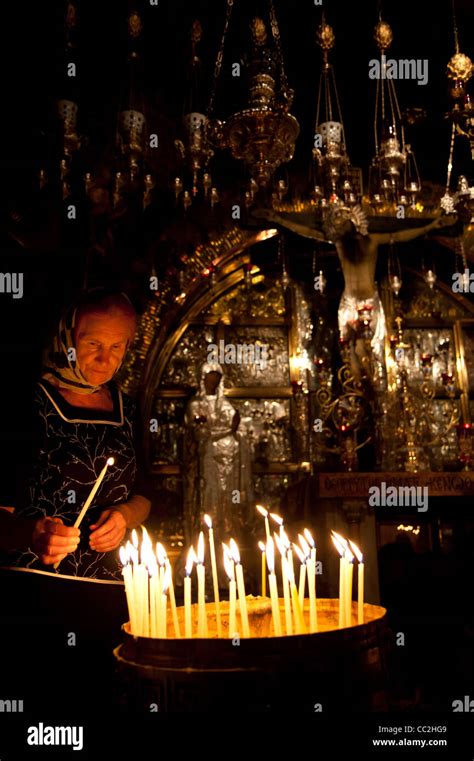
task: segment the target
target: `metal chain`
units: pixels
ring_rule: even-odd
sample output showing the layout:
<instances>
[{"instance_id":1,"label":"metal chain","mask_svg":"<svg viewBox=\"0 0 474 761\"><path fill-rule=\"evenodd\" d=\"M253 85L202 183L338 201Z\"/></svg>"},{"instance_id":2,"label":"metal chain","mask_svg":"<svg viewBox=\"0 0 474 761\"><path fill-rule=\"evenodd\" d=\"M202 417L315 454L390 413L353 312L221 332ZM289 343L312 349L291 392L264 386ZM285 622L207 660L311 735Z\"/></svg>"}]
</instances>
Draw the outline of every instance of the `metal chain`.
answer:
<instances>
[{"instance_id":1,"label":"metal chain","mask_svg":"<svg viewBox=\"0 0 474 761\"><path fill-rule=\"evenodd\" d=\"M221 42L215 64L213 79L213 84L208 107L207 112L207 117L210 118L213 112L217 86L217 82L221 72L224 50L225 43L227 36L234 0L227 0L226 14L223 33L222 35Z\"/></svg>"},{"instance_id":2,"label":"metal chain","mask_svg":"<svg viewBox=\"0 0 474 761\"><path fill-rule=\"evenodd\" d=\"M446 196L449 192L451 180L451 176L453 167L453 156L455 135L456 127L453 121L452 128L450 146L449 156L447 170L447 176L445 192Z\"/></svg>"},{"instance_id":3,"label":"metal chain","mask_svg":"<svg viewBox=\"0 0 474 761\"><path fill-rule=\"evenodd\" d=\"M280 72L281 85L284 91L288 91L288 83L286 77L282 52L280 35L274 7L273 0L269 0L269 11L270 23L272 34L275 44Z\"/></svg>"}]
</instances>

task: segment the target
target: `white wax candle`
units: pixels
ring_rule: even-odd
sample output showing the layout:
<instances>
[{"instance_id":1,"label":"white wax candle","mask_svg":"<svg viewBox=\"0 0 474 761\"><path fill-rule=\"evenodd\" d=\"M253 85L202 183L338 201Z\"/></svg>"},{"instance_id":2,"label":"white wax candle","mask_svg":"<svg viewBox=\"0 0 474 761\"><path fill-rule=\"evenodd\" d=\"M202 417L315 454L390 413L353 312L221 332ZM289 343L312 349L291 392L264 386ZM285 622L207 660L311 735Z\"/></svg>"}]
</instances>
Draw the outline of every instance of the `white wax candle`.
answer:
<instances>
[{"instance_id":1,"label":"white wax candle","mask_svg":"<svg viewBox=\"0 0 474 761\"><path fill-rule=\"evenodd\" d=\"M364 621L364 563L359 561L358 566L358 623L363 625Z\"/></svg>"},{"instance_id":2,"label":"white wax candle","mask_svg":"<svg viewBox=\"0 0 474 761\"><path fill-rule=\"evenodd\" d=\"M167 557L166 562L166 566L169 567L169 579L170 577L169 592L170 604L172 615L174 631L176 638L180 638L181 635L177 611L176 601L174 587L172 577L172 571L169 559Z\"/></svg>"},{"instance_id":3,"label":"white wax candle","mask_svg":"<svg viewBox=\"0 0 474 761\"><path fill-rule=\"evenodd\" d=\"M150 635L152 638L156 638L158 633L157 628L156 601L156 595L155 591L156 579L158 568L150 568L149 583L149 589L150 611Z\"/></svg>"},{"instance_id":4,"label":"white wax candle","mask_svg":"<svg viewBox=\"0 0 474 761\"><path fill-rule=\"evenodd\" d=\"M185 638L192 638L192 631L191 608L191 576L185 576L184 581L184 595L185 617Z\"/></svg>"},{"instance_id":5,"label":"white wax candle","mask_svg":"<svg viewBox=\"0 0 474 761\"><path fill-rule=\"evenodd\" d=\"M315 562L313 552L311 549L311 554L308 563L308 587L309 593L310 615L310 632L317 632L317 614L316 591L315 576L316 578L315 569Z\"/></svg>"},{"instance_id":6,"label":"white wax candle","mask_svg":"<svg viewBox=\"0 0 474 761\"><path fill-rule=\"evenodd\" d=\"M352 624L352 597L353 575L353 563L351 557L347 557L346 560L346 586L345 590L346 598L346 606L345 625L349 628Z\"/></svg>"},{"instance_id":7,"label":"white wax candle","mask_svg":"<svg viewBox=\"0 0 474 761\"><path fill-rule=\"evenodd\" d=\"M167 594L161 594L161 607L160 630L158 634L159 638L167 638Z\"/></svg>"},{"instance_id":8,"label":"white wax candle","mask_svg":"<svg viewBox=\"0 0 474 761\"><path fill-rule=\"evenodd\" d=\"M340 559L339 586L339 628L343 628L345 625L345 561L342 556Z\"/></svg>"},{"instance_id":9,"label":"white wax candle","mask_svg":"<svg viewBox=\"0 0 474 761\"><path fill-rule=\"evenodd\" d=\"M140 613L141 619L141 636L147 637L150 636L149 631L149 606L148 583L148 572L144 564L140 563L137 568L139 583L139 590L141 609Z\"/></svg>"},{"instance_id":10,"label":"white wax candle","mask_svg":"<svg viewBox=\"0 0 474 761\"><path fill-rule=\"evenodd\" d=\"M271 599L272 613L274 632L275 636L282 636L281 622L279 604L277 585L276 576L274 572L269 574L269 586Z\"/></svg>"},{"instance_id":11,"label":"white wax candle","mask_svg":"<svg viewBox=\"0 0 474 761\"><path fill-rule=\"evenodd\" d=\"M286 559L282 554L281 558L282 578L284 599L285 615L286 635L293 635L292 615L290 598L290 594L288 576L288 568Z\"/></svg>"},{"instance_id":12,"label":"white wax candle","mask_svg":"<svg viewBox=\"0 0 474 761\"><path fill-rule=\"evenodd\" d=\"M243 569L240 562L236 564L236 574L239 598L239 606L242 625L242 633L244 637L248 638L250 635L248 617L244 582Z\"/></svg>"},{"instance_id":13,"label":"white wax candle","mask_svg":"<svg viewBox=\"0 0 474 761\"><path fill-rule=\"evenodd\" d=\"M232 578L229 582L229 638L233 638L236 633L237 635L236 626L236 582Z\"/></svg>"},{"instance_id":14,"label":"white wax candle","mask_svg":"<svg viewBox=\"0 0 474 761\"><path fill-rule=\"evenodd\" d=\"M192 545L188 552L188 554L185 568L184 591L185 617L185 634L186 638L192 638L192 610L191 606L192 600L192 595L191 574L194 563L197 559Z\"/></svg>"},{"instance_id":15,"label":"white wax candle","mask_svg":"<svg viewBox=\"0 0 474 761\"><path fill-rule=\"evenodd\" d=\"M213 584L216 616L217 632L218 637L222 636L221 614L220 609L219 589L218 582L217 566L216 562L215 547L211 517L205 514L204 519L209 530L209 538Z\"/></svg>"},{"instance_id":16,"label":"white wax candle","mask_svg":"<svg viewBox=\"0 0 474 761\"><path fill-rule=\"evenodd\" d=\"M197 567L198 587L198 637L203 638L207 637L207 623L205 603L205 569L203 563L198 563Z\"/></svg>"}]
</instances>

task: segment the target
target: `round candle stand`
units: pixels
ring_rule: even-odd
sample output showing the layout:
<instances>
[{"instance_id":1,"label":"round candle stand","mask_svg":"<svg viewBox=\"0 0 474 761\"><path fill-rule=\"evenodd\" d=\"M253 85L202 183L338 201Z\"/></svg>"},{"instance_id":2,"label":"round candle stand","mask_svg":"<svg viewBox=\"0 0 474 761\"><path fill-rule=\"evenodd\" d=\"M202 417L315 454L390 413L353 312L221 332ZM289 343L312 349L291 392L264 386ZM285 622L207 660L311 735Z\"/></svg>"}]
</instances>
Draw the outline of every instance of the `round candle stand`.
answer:
<instances>
[{"instance_id":1,"label":"round candle stand","mask_svg":"<svg viewBox=\"0 0 474 761\"><path fill-rule=\"evenodd\" d=\"M175 638L172 621L168 622L168 639L132 636L128 622L122 626L123 641L115 650L121 709L134 712L226 712L233 710L244 712L308 712L328 715L340 711L387 711L390 676L389 662L393 639L388 627L385 608L364 604L364 623L358 624L358 603L353 601L351 611L352 625L339 629L339 599L317 599L318 632L274 637L270 598L254 598L249 605L250 638L245 639L237 631L230 637L228 601L221 601L222 636L217 638L215 603L207 603L208 638ZM309 601L305 599L304 612L305 627L309 632ZM197 628L197 605L192 605L193 636ZM178 607L180 630L184 632L184 607ZM284 632L284 599L279 599L280 613ZM237 612L236 628L241 630L240 616Z\"/></svg>"}]
</instances>

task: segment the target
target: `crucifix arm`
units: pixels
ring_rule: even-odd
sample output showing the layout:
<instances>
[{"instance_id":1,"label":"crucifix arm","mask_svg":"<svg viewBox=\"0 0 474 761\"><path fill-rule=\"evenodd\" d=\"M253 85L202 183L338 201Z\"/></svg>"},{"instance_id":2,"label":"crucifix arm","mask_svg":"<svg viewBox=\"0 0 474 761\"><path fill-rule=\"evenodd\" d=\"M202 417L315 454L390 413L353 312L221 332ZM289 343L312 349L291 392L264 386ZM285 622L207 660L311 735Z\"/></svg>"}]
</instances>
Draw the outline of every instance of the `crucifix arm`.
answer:
<instances>
[{"instance_id":1,"label":"crucifix arm","mask_svg":"<svg viewBox=\"0 0 474 761\"><path fill-rule=\"evenodd\" d=\"M312 227L289 220L270 210L266 209L255 209L252 214L254 218L265 219L274 224L278 224L303 237L309 238L324 242L326 239L323 233Z\"/></svg>"},{"instance_id":2,"label":"crucifix arm","mask_svg":"<svg viewBox=\"0 0 474 761\"><path fill-rule=\"evenodd\" d=\"M378 246L392 242L408 242L421 236L433 229L448 227L456 223L458 219L457 215L453 214L451 215L447 215L439 216L427 225L418 228L401 230L393 233L385 233L371 234Z\"/></svg>"}]
</instances>

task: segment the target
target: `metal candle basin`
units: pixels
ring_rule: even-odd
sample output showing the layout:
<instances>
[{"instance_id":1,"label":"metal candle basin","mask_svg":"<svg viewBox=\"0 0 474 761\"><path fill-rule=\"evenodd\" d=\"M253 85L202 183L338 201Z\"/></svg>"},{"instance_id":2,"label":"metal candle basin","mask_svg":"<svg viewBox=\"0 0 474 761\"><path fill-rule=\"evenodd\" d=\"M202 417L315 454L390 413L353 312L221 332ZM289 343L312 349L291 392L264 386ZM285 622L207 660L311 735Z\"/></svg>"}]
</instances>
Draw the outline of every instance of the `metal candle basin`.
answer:
<instances>
[{"instance_id":1,"label":"metal candle basin","mask_svg":"<svg viewBox=\"0 0 474 761\"><path fill-rule=\"evenodd\" d=\"M207 603L210 638L177 639L172 636L166 639L136 637L130 634L129 623L122 626L123 641L114 651L120 683L120 705L125 711L198 712L225 712L232 708L241 712L296 711L318 712L337 711L388 711L389 659L393 638L386 621L386 609L368 604L364 604L364 623L357 626L357 602L352 603L352 627L338 628L338 599L317 599L318 633L277 637L271 636L271 614L262 614L257 622L250 614L250 638L215 638L213 619L215 609L213 603ZM223 633L229 630L225 605L222 613ZM305 601L305 623L309 625L309 601ZM284 627L284 600L280 600ZM173 633L171 622L167 632Z\"/></svg>"}]
</instances>

